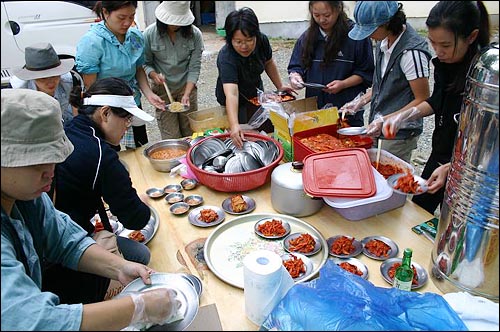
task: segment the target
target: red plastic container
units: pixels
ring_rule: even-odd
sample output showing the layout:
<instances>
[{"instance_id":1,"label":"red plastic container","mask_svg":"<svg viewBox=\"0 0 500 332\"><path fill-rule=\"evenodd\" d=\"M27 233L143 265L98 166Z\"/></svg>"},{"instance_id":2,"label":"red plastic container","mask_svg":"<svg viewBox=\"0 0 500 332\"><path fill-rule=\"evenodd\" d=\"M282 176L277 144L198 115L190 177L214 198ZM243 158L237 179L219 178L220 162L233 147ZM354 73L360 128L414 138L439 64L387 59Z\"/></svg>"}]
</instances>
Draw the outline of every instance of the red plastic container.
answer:
<instances>
[{"instance_id":1,"label":"red plastic container","mask_svg":"<svg viewBox=\"0 0 500 332\"><path fill-rule=\"evenodd\" d=\"M279 164L283 157L284 151L280 143L279 143L271 137L264 135L249 133L245 133L245 137L247 140L254 141L260 140L273 141L279 149L279 153L278 158L268 165L255 170L239 173L233 173L229 174L210 172L201 169L194 165L191 159L191 152L193 148L207 139L214 138L218 138L224 140L230 137L230 134L226 134L216 135L199 141L188 150L186 154L186 161L190 169L196 176L200 183L215 190L223 192L242 192L251 190L259 187L270 181L273 169Z\"/></svg>"},{"instance_id":2,"label":"red plastic container","mask_svg":"<svg viewBox=\"0 0 500 332\"><path fill-rule=\"evenodd\" d=\"M369 158L366 149L360 148L351 148L347 149L341 149L329 152L315 153L305 157L302 173L304 191L308 194L314 197L339 197L366 198L375 195L377 188Z\"/></svg>"},{"instance_id":3,"label":"red plastic container","mask_svg":"<svg viewBox=\"0 0 500 332\"><path fill-rule=\"evenodd\" d=\"M340 139L347 138L351 139L355 144L354 148L363 148L367 149L371 148L373 144L373 140L371 137L362 135L348 136L338 134L337 131L338 126L335 124L333 125L323 126L299 132L293 135L292 142L293 140L294 161L303 161L304 158L309 155L317 152L312 150L301 142L300 139L309 137L314 136L320 134L328 134L335 137Z\"/></svg>"}]
</instances>

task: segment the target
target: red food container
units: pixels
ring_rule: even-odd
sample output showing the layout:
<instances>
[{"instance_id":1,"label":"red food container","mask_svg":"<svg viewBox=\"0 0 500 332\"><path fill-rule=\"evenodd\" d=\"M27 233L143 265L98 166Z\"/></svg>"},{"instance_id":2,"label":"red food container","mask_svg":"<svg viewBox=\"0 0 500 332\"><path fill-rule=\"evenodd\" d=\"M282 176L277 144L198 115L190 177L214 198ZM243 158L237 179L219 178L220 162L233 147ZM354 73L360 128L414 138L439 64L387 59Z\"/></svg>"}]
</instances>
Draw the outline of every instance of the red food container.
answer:
<instances>
[{"instance_id":1,"label":"red food container","mask_svg":"<svg viewBox=\"0 0 500 332\"><path fill-rule=\"evenodd\" d=\"M334 137L341 139L348 138L352 140L355 144L354 148L363 148L367 149L371 148L373 144L373 140L371 137L362 135L351 136L339 135L337 132L338 124L332 124L334 125L329 125L315 128L299 132L293 135L293 140L294 161L302 161L306 156L317 152L311 149L305 145L300 141L303 138L314 136L320 134L328 134Z\"/></svg>"}]
</instances>

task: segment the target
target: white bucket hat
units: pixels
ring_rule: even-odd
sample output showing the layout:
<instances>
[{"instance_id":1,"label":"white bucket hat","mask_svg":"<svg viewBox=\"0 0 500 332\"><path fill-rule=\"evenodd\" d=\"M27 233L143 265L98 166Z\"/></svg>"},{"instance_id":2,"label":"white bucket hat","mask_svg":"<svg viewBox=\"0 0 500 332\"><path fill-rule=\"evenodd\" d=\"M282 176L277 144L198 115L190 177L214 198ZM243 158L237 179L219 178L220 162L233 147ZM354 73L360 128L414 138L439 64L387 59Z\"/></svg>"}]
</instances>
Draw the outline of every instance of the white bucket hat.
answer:
<instances>
[{"instance_id":1,"label":"white bucket hat","mask_svg":"<svg viewBox=\"0 0 500 332\"><path fill-rule=\"evenodd\" d=\"M190 9L190 1L164 1L156 8L155 13L156 18L163 23L168 25L183 26L187 26L193 23L195 18Z\"/></svg>"},{"instance_id":2,"label":"white bucket hat","mask_svg":"<svg viewBox=\"0 0 500 332\"><path fill-rule=\"evenodd\" d=\"M25 65L21 68L17 68L13 70L13 74L17 77L23 80L30 80L62 75L69 72L74 66L74 59L60 59L53 47L50 43L38 43L25 48Z\"/></svg>"},{"instance_id":3,"label":"white bucket hat","mask_svg":"<svg viewBox=\"0 0 500 332\"><path fill-rule=\"evenodd\" d=\"M83 105L102 106L108 106L121 108L125 110L134 116L132 120L132 126L139 126L151 121L155 118L145 112L136 105L135 101L133 96L113 95L93 95L83 99Z\"/></svg>"}]
</instances>

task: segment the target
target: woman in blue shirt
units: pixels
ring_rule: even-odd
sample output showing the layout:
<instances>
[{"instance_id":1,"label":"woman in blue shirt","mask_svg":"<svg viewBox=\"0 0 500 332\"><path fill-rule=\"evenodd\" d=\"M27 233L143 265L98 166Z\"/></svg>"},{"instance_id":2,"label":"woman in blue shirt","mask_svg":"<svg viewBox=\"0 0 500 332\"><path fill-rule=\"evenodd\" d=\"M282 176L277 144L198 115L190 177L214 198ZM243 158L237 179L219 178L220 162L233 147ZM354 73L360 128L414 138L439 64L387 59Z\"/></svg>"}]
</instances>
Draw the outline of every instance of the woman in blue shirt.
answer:
<instances>
[{"instance_id":1,"label":"woman in blue shirt","mask_svg":"<svg viewBox=\"0 0 500 332\"><path fill-rule=\"evenodd\" d=\"M141 32L136 28L132 26L138 1L100 1L94 9L102 21L91 26L90 30L82 37L77 46L76 63L76 69L82 76L87 88L98 79L109 77L117 77L126 80L134 91L134 96L137 106L141 107L141 90L150 103L157 108L165 110L165 102L151 90L143 67L144 61L144 39ZM140 126L131 126L121 142L126 148L134 148L144 145L148 142L145 124Z\"/></svg>"}]
</instances>

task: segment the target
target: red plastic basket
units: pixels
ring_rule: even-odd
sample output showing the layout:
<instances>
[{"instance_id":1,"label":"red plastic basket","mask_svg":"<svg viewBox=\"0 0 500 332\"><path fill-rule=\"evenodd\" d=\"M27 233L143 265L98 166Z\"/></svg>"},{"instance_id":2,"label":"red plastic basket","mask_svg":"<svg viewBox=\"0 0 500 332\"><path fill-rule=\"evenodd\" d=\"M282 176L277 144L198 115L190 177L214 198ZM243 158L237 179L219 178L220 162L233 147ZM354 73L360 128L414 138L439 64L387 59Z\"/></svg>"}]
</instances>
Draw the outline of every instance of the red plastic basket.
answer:
<instances>
[{"instance_id":1,"label":"red plastic basket","mask_svg":"<svg viewBox=\"0 0 500 332\"><path fill-rule=\"evenodd\" d=\"M245 133L245 139L252 141L261 140L272 141L275 143L279 150L278 158L268 165L255 170L239 173L233 173L229 174L210 172L201 169L194 165L191 159L191 152L194 147L208 139L213 138L218 138L222 140L229 138L231 134L224 134L212 136L199 141L188 150L186 156L187 163L191 170L196 176L200 183L212 189L223 192L239 192L248 191L259 187L270 181L273 169L279 164L283 157L284 151L280 143L271 137L264 135L249 133Z\"/></svg>"}]
</instances>

